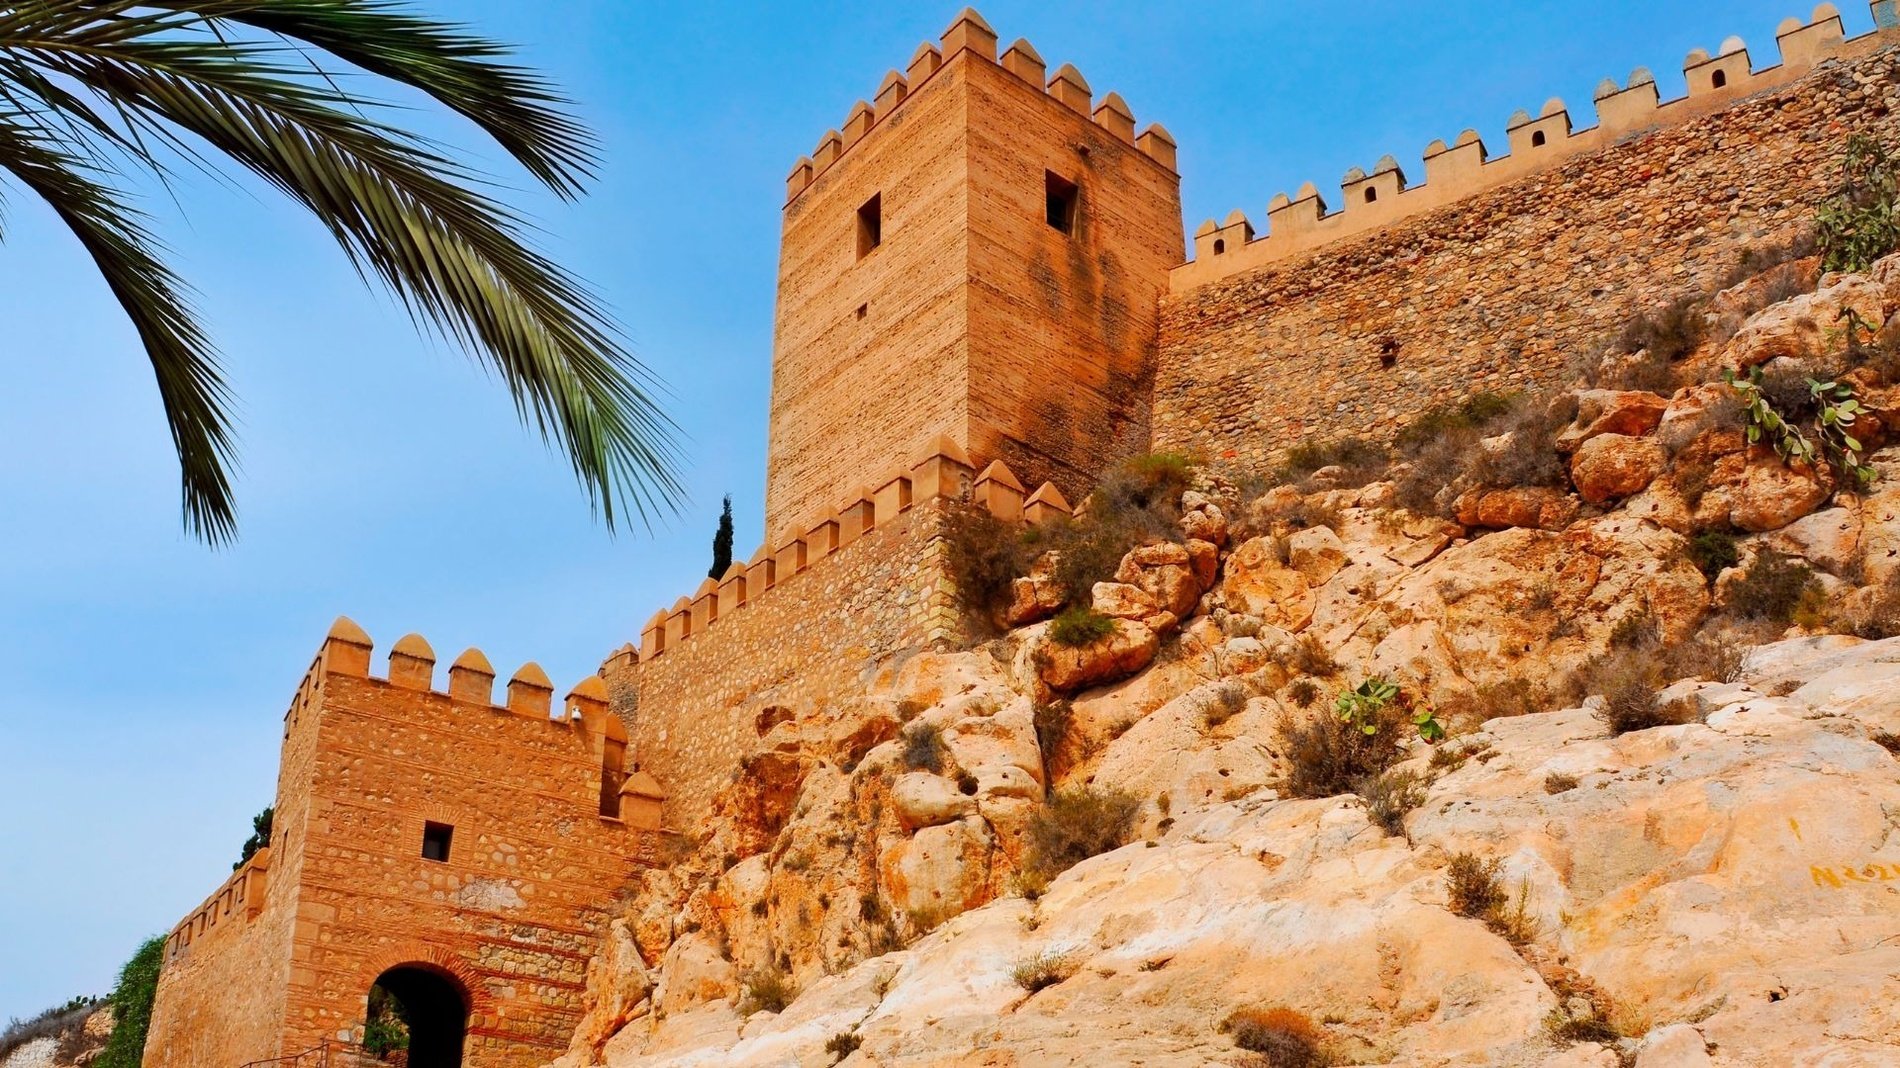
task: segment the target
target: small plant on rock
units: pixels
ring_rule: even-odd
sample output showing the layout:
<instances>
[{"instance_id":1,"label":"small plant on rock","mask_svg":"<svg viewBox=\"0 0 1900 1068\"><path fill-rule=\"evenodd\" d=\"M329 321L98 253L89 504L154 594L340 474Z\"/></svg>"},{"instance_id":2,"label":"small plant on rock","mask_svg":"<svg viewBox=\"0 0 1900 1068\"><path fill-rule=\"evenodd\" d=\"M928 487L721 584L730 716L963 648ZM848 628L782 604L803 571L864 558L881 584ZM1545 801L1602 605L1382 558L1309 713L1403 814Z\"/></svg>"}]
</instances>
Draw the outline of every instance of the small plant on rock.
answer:
<instances>
[{"instance_id":1,"label":"small plant on rock","mask_svg":"<svg viewBox=\"0 0 1900 1068\"><path fill-rule=\"evenodd\" d=\"M1728 589L1728 608L1735 615L1746 620L1759 620L1784 626L1791 622L1808 588L1816 583L1810 566L1771 550L1760 550L1737 581Z\"/></svg>"},{"instance_id":2,"label":"small plant on rock","mask_svg":"<svg viewBox=\"0 0 1900 1068\"><path fill-rule=\"evenodd\" d=\"M1079 862L1125 845L1141 805L1139 798L1118 789L1087 786L1058 790L1046 808L1031 817L1027 827L1028 847L1023 866L1024 872L1042 885Z\"/></svg>"},{"instance_id":3,"label":"small plant on rock","mask_svg":"<svg viewBox=\"0 0 1900 1068\"><path fill-rule=\"evenodd\" d=\"M1386 709L1396 707L1408 712L1412 723L1421 738L1428 742L1436 742L1444 738L1446 732L1428 705L1413 706L1396 683L1381 677L1365 679L1358 687L1341 693L1335 701L1335 712L1340 719L1368 736L1378 733Z\"/></svg>"},{"instance_id":4,"label":"small plant on rock","mask_svg":"<svg viewBox=\"0 0 1900 1068\"><path fill-rule=\"evenodd\" d=\"M1725 570L1736 565L1739 560L1739 552L1735 536L1727 531L1717 530L1701 531L1690 541L1686 551L1691 561L1711 583Z\"/></svg>"},{"instance_id":5,"label":"small plant on rock","mask_svg":"<svg viewBox=\"0 0 1900 1068\"><path fill-rule=\"evenodd\" d=\"M904 736L903 763L909 770L925 770L935 773L942 773L948 751L941 727L928 721L920 721L911 727Z\"/></svg>"},{"instance_id":6,"label":"small plant on rock","mask_svg":"<svg viewBox=\"0 0 1900 1068\"><path fill-rule=\"evenodd\" d=\"M1550 795L1560 794L1576 788L1580 784L1577 776L1561 773L1553 772L1546 775L1543 785L1545 792Z\"/></svg>"},{"instance_id":7,"label":"small plant on rock","mask_svg":"<svg viewBox=\"0 0 1900 1068\"><path fill-rule=\"evenodd\" d=\"M1427 801L1430 778L1408 769L1391 770L1363 782L1356 792L1365 802L1369 819L1389 835L1397 837L1407 836L1404 821L1406 815Z\"/></svg>"},{"instance_id":8,"label":"small plant on rock","mask_svg":"<svg viewBox=\"0 0 1900 1068\"><path fill-rule=\"evenodd\" d=\"M1275 1007L1264 1009L1244 1009L1233 1012L1220 1025L1221 1031L1232 1035L1236 1048L1259 1054L1264 1068L1327 1068L1335 1062L1326 1051L1322 1034L1307 1016L1291 1009Z\"/></svg>"},{"instance_id":9,"label":"small plant on rock","mask_svg":"<svg viewBox=\"0 0 1900 1068\"><path fill-rule=\"evenodd\" d=\"M781 1012L796 998L798 992L785 972L777 968L765 968L746 973L742 980L742 998L740 1010L746 1016L759 1011Z\"/></svg>"},{"instance_id":10,"label":"small plant on rock","mask_svg":"<svg viewBox=\"0 0 1900 1068\"><path fill-rule=\"evenodd\" d=\"M1496 858L1484 860L1469 852L1460 852L1452 857L1446 868L1449 910L1461 916L1482 920L1503 907L1508 899L1499 879L1501 861Z\"/></svg>"},{"instance_id":11,"label":"small plant on rock","mask_svg":"<svg viewBox=\"0 0 1900 1068\"><path fill-rule=\"evenodd\" d=\"M1842 178L1833 195L1823 203L1816 213L1816 234L1822 251L1824 271L1863 271L1900 245L1900 165L1877 136L1857 134L1848 139L1842 164Z\"/></svg>"},{"instance_id":12,"label":"small plant on rock","mask_svg":"<svg viewBox=\"0 0 1900 1068\"><path fill-rule=\"evenodd\" d=\"M1064 700L1034 705L1033 722L1036 738L1047 780L1053 781L1059 755L1070 731L1073 718L1072 707Z\"/></svg>"},{"instance_id":13,"label":"small plant on rock","mask_svg":"<svg viewBox=\"0 0 1900 1068\"><path fill-rule=\"evenodd\" d=\"M847 1031L834 1034L827 1042L824 1048L836 1058L833 1063L842 1060L858 1050L863 1042L861 1036L854 1032Z\"/></svg>"},{"instance_id":14,"label":"small plant on rock","mask_svg":"<svg viewBox=\"0 0 1900 1068\"><path fill-rule=\"evenodd\" d=\"M1076 974L1080 967L1069 954L1047 951L1020 960L1011 968L1011 978L1021 987L1033 995L1043 989L1062 983Z\"/></svg>"},{"instance_id":15,"label":"small plant on rock","mask_svg":"<svg viewBox=\"0 0 1900 1068\"><path fill-rule=\"evenodd\" d=\"M1865 485L1875 479L1876 470L1862 462L1863 445L1851 432L1863 409L1851 384L1804 378L1808 396L1803 407L1813 410L1812 426L1818 446L1806 436L1797 420L1784 415L1773 402L1759 366L1750 369L1746 377L1739 377L1727 369L1723 377L1741 401L1745 420L1745 438L1751 445L1767 441L1787 465L1798 463L1817 466L1826 459Z\"/></svg>"},{"instance_id":16,"label":"small plant on rock","mask_svg":"<svg viewBox=\"0 0 1900 1068\"><path fill-rule=\"evenodd\" d=\"M1067 609L1055 617L1049 628L1049 639L1058 645L1073 648L1091 645L1108 637L1115 632L1115 619L1087 607L1078 605Z\"/></svg>"}]
</instances>

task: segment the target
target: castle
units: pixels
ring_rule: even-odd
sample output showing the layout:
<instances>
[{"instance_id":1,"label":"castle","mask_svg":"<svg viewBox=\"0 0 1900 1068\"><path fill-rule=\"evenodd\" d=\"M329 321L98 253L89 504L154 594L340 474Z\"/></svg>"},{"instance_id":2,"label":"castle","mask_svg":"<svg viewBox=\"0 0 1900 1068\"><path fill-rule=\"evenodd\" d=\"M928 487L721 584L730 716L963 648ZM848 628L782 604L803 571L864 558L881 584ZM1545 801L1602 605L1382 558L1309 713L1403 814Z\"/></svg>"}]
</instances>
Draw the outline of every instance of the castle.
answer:
<instances>
[{"instance_id":1,"label":"castle","mask_svg":"<svg viewBox=\"0 0 1900 1068\"><path fill-rule=\"evenodd\" d=\"M1832 181L1838 142L1849 130L1900 131L1869 86L1894 82L1896 0L1875 0L1873 32L1853 39L1831 3L1777 29L1778 64L1761 67L1737 38L1686 58L1687 97L1664 103L1646 70L1597 90L1597 125L1582 129L1560 100L1510 119L1510 153L1493 158L1475 132L1429 146L1418 186L1391 157L1345 175L1337 211L1310 185L1270 201L1261 231L1242 212L1199 227L1186 260L1173 137L1021 41L1007 46L967 9L793 165L786 188L774 351L765 546L652 616L555 710L552 683L530 663L493 696L494 671L475 649L461 655L436 691L433 651L416 635L396 641L378 678L369 637L345 619L333 627L286 713L273 839L171 932L145 1063L152 1068L279 1063L362 1041L369 987L381 983L415 1012L411 1065L542 1065L567 1047L591 955L617 891L706 814L762 736L921 650L963 643L971 632L945 561L949 510L975 506L1009 522L1049 522L1069 513L1099 470L1125 456L1166 448L1255 469L1301 438L1390 434L1417 412L1476 390L1534 389L1563 381L1569 358L1638 312L1721 279L1746 245L1790 230Z\"/></svg>"}]
</instances>

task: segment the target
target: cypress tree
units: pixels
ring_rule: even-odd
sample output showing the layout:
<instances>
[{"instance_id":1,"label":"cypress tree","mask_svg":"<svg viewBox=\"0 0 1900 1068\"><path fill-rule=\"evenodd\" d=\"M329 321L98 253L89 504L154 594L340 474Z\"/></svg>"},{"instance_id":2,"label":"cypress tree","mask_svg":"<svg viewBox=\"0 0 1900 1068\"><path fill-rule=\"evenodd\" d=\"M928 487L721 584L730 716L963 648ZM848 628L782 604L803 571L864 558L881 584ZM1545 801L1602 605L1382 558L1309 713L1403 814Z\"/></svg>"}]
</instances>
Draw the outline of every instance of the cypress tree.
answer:
<instances>
[{"instance_id":1,"label":"cypress tree","mask_svg":"<svg viewBox=\"0 0 1900 1068\"><path fill-rule=\"evenodd\" d=\"M713 559L709 576L716 581L722 579L733 561L734 527L730 494L723 498L723 509L713 541Z\"/></svg>"}]
</instances>

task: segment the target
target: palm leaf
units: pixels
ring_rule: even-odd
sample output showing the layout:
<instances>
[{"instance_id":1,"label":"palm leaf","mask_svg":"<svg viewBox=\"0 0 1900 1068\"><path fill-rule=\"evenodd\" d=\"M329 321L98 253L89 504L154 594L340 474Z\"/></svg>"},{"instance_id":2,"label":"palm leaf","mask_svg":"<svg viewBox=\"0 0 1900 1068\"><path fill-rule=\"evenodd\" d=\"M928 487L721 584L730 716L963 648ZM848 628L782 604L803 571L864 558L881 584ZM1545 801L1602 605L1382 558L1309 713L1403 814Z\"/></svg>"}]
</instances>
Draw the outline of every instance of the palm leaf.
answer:
<instances>
[{"instance_id":1,"label":"palm leaf","mask_svg":"<svg viewBox=\"0 0 1900 1068\"><path fill-rule=\"evenodd\" d=\"M657 404L658 382L625 348L604 307L585 285L526 244L523 220L479 190L483 179L452 159L442 147L376 118L383 106L340 87L336 62L419 89L469 118L557 194L572 196L592 169L592 143L543 80L502 60L506 50L453 26L412 16L386 0L42 0L0 8L0 95L22 115L53 117L39 126L64 147L49 161L71 171L113 156L164 177L167 161L158 148L208 167L207 155L234 161L297 200L325 225L362 275L389 286L417 322L440 330L498 373L522 419L562 450L610 528L629 508L648 521L680 500L673 425ZM229 447L220 432L215 448L174 426L186 479L187 513L230 521L228 490L214 499L188 475L195 468L223 473ZM151 243L118 194L94 186L140 239L131 243L149 252ZM222 386L198 405L222 421ZM0 167L21 174L12 149L0 149ZM146 341L155 366L174 356Z\"/></svg>"}]
</instances>

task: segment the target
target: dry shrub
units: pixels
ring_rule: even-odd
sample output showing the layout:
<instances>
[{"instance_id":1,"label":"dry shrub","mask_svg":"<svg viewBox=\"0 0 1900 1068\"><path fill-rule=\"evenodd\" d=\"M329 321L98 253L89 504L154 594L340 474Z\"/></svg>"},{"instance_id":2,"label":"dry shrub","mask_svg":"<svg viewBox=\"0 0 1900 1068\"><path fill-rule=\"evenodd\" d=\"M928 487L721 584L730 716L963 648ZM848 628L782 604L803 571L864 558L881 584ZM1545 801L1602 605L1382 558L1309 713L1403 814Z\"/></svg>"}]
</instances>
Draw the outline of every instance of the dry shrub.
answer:
<instances>
[{"instance_id":1,"label":"dry shrub","mask_svg":"<svg viewBox=\"0 0 1900 1068\"><path fill-rule=\"evenodd\" d=\"M1573 422L1577 413L1575 397L1567 394L1552 403L1539 403L1529 398L1519 399L1484 428L1487 436L1510 435L1509 446L1497 451L1478 449L1471 454L1465 473L1467 480L1474 484L1499 488L1563 486L1567 484L1567 468L1555 445L1556 437Z\"/></svg>"},{"instance_id":2,"label":"dry shrub","mask_svg":"<svg viewBox=\"0 0 1900 1068\"><path fill-rule=\"evenodd\" d=\"M1325 1068L1335 1063L1326 1051L1322 1034L1306 1015L1281 1006L1263 1009L1243 1009L1234 1011L1220 1025L1221 1031L1232 1035L1237 1048L1259 1054L1264 1068Z\"/></svg>"},{"instance_id":3,"label":"dry shrub","mask_svg":"<svg viewBox=\"0 0 1900 1068\"><path fill-rule=\"evenodd\" d=\"M1883 583L1869 591L1864 602L1841 621L1846 631L1864 639L1877 640L1900 636L1900 571L1894 571Z\"/></svg>"},{"instance_id":4,"label":"dry shrub","mask_svg":"<svg viewBox=\"0 0 1900 1068\"><path fill-rule=\"evenodd\" d=\"M1504 907L1508 898L1499 879L1501 860L1494 858L1486 861L1469 852L1460 852L1450 859L1446 871L1449 909L1460 916L1481 919Z\"/></svg>"},{"instance_id":5,"label":"dry shrub","mask_svg":"<svg viewBox=\"0 0 1900 1068\"><path fill-rule=\"evenodd\" d=\"M1035 705L1033 715L1033 723L1047 781L1053 781L1056 775L1057 762L1073 721L1073 711L1068 702L1059 700L1048 703Z\"/></svg>"},{"instance_id":6,"label":"dry shrub","mask_svg":"<svg viewBox=\"0 0 1900 1068\"><path fill-rule=\"evenodd\" d=\"M1078 515L1045 528L1038 544L1059 554L1054 577L1071 605L1087 604L1096 583L1111 580L1126 552L1142 544L1179 539L1180 499L1191 483L1195 461L1181 453L1157 453L1136 457L1104 472Z\"/></svg>"},{"instance_id":7,"label":"dry shrub","mask_svg":"<svg viewBox=\"0 0 1900 1068\"><path fill-rule=\"evenodd\" d=\"M1013 580L1027 574L1046 547L1040 545L1039 528L1008 524L980 508L956 507L945 512L944 529L947 568L963 606L969 614L986 621L1007 606L1011 598Z\"/></svg>"},{"instance_id":8,"label":"dry shrub","mask_svg":"<svg viewBox=\"0 0 1900 1068\"><path fill-rule=\"evenodd\" d=\"M1080 966L1066 953L1044 952L1018 961L1011 968L1011 978L1025 990L1032 994L1048 987L1062 983L1076 974Z\"/></svg>"},{"instance_id":9,"label":"dry shrub","mask_svg":"<svg viewBox=\"0 0 1900 1068\"><path fill-rule=\"evenodd\" d=\"M1309 631L1298 638L1294 644L1287 665L1293 669L1308 676L1327 677L1336 674L1339 669L1338 662L1317 636Z\"/></svg>"},{"instance_id":10,"label":"dry shrub","mask_svg":"<svg viewBox=\"0 0 1900 1068\"><path fill-rule=\"evenodd\" d=\"M1639 314L1627 323L1619 337L1605 349L1605 357L1586 372L1586 383L1595 388L1646 390L1667 395L1675 388L1677 377L1675 364L1692 354L1708 335L1706 301L1700 296L1683 296L1658 309Z\"/></svg>"},{"instance_id":11,"label":"dry shrub","mask_svg":"<svg viewBox=\"0 0 1900 1068\"><path fill-rule=\"evenodd\" d=\"M1696 711L1692 701L1660 702L1659 693L1670 682L1667 657L1657 648L1646 645L1634 648L1615 649L1581 667L1572 677L1571 686L1577 692L1601 696L1604 704L1596 713L1614 735L1694 721Z\"/></svg>"},{"instance_id":12,"label":"dry shrub","mask_svg":"<svg viewBox=\"0 0 1900 1068\"><path fill-rule=\"evenodd\" d=\"M1725 530L1706 530L1698 533L1687 545L1686 555L1711 583L1725 570L1736 565L1739 560L1739 548L1735 535Z\"/></svg>"},{"instance_id":13,"label":"dry shrub","mask_svg":"<svg viewBox=\"0 0 1900 1068\"><path fill-rule=\"evenodd\" d=\"M777 968L770 967L746 973L742 980L742 997L740 1008L741 1014L748 1015L759 1011L782 1012L799 994L787 973Z\"/></svg>"},{"instance_id":14,"label":"dry shrub","mask_svg":"<svg viewBox=\"0 0 1900 1068\"><path fill-rule=\"evenodd\" d=\"M1748 280L1791 263L1817 256L1821 250L1813 226L1809 225L1801 228L1786 240L1751 246L1743 250L1735 267L1721 284L1720 289L1730 289ZM1766 307L1797 294L1790 293L1785 296L1764 302L1760 307ZM1799 278L1800 272L1791 272Z\"/></svg>"},{"instance_id":15,"label":"dry shrub","mask_svg":"<svg viewBox=\"0 0 1900 1068\"><path fill-rule=\"evenodd\" d=\"M824 1048L836 1058L842 1060L858 1050L862 1043L862 1038L855 1032L846 1031L835 1033L827 1042Z\"/></svg>"},{"instance_id":16,"label":"dry shrub","mask_svg":"<svg viewBox=\"0 0 1900 1068\"><path fill-rule=\"evenodd\" d=\"M1281 468L1275 473L1279 481L1289 483L1302 481L1317 471L1330 467L1340 468L1339 477L1335 485L1348 488L1362 486L1382 477L1389 463L1390 457L1385 447L1362 438L1346 437L1323 443L1301 443L1289 448L1283 455Z\"/></svg>"},{"instance_id":17,"label":"dry shrub","mask_svg":"<svg viewBox=\"0 0 1900 1068\"><path fill-rule=\"evenodd\" d=\"M1370 735L1328 711L1300 719L1285 713L1278 724L1285 741L1288 764L1287 791L1295 797L1326 798L1355 792L1357 786L1382 774L1400 755L1399 741L1403 734L1403 725L1395 708L1387 708L1376 732Z\"/></svg>"},{"instance_id":18,"label":"dry shrub","mask_svg":"<svg viewBox=\"0 0 1900 1068\"><path fill-rule=\"evenodd\" d=\"M1553 772L1546 775L1544 782L1544 789L1547 794L1552 795L1563 793L1576 788L1579 784L1579 779L1573 775Z\"/></svg>"},{"instance_id":19,"label":"dry shrub","mask_svg":"<svg viewBox=\"0 0 1900 1068\"><path fill-rule=\"evenodd\" d=\"M1246 708L1248 700L1248 693L1244 685L1236 680L1229 680L1204 695L1201 709L1204 722L1209 728L1218 727Z\"/></svg>"},{"instance_id":20,"label":"dry shrub","mask_svg":"<svg viewBox=\"0 0 1900 1068\"><path fill-rule=\"evenodd\" d=\"M1567 394L1552 402L1520 394L1478 394L1458 404L1432 409L1399 432L1394 446L1405 467L1393 486L1395 503L1414 512L1441 514L1446 489L1459 490L1478 484L1497 488L1564 485L1567 475L1562 459L1553 446L1556 437L1575 417L1575 398ZM1493 455L1481 446L1482 439L1511 434L1511 444Z\"/></svg>"},{"instance_id":21,"label":"dry shrub","mask_svg":"<svg viewBox=\"0 0 1900 1068\"><path fill-rule=\"evenodd\" d=\"M1524 677L1514 676L1476 687L1465 709L1477 722L1524 715L1545 710L1549 706L1550 697L1547 691Z\"/></svg>"},{"instance_id":22,"label":"dry shrub","mask_svg":"<svg viewBox=\"0 0 1900 1068\"><path fill-rule=\"evenodd\" d=\"M1135 796L1119 789L1086 786L1055 791L1047 807L1036 813L1027 824L1028 846L1023 865L1025 873L1043 885L1081 861L1126 845L1141 803Z\"/></svg>"},{"instance_id":23,"label":"dry shrub","mask_svg":"<svg viewBox=\"0 0 1900 1068\"><path fill-rule=\"evenodd\" d=\"M940 726L927 721L917 723L904 734L903 764L910 770L927 770L934 773L941 773L948 750Z\"/></svg>"},{"instance_id":24,"label":"dry shrub","mask_svg":"<svg viewBox=\"0 0 1900 1068\"><path fill-rule=\"evenodd\" d=\"M1319 698L1321 691L1317 684L1310 678L1298 678L1289 683L1285 691L1286 698L1303 708L1310 707Z\"/></svg>"},{"instance_id":25,"label":"dry shrub","mask_svg":"<svg viewBox=\"0 0 1900 1068\"><path fill-rule=\"evenodd\" d=\"M104 1004L104 999L83 996L73 998L61 1005L47 1009L28 1019L12 1019L0 1034L0 1062L4 1062L19 1047L41 1038L54 1038L58 1040L56 1059L69 1062L79 1050L84 1038L84 1025L87 1019Z\"/></svg>"},{"instance_id":26,"label":"dry shrub","mask_svg":"<svg viewBox=\"0 0 1900 1068\"><path fill-rule=\"evenodd\" d=\"M1404 817L1427 801L1430 778L1409 769L1397 769L1361 781L1356 791L1365 803L1369 819L1391 836L1406 836Z\"/></svg>"},{"instance_id":27,"label":"dry shrub","mask_svg":"<svg viewBox=\"0 0 1900 1068\"><path fill-rule=\"evenodd\" d=\"M1808 565L1772 550L1761 549L1729 590L1727 608L1733 615L1746 620L1759 620L1784 625L1792 621L1805 593L1815 582L1813 571Z\"/></svg>"}]
</instances>

